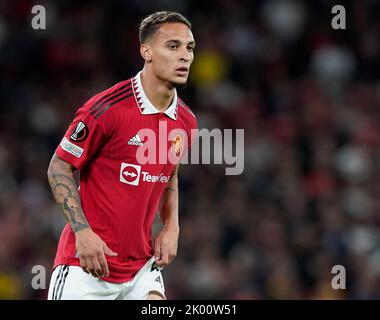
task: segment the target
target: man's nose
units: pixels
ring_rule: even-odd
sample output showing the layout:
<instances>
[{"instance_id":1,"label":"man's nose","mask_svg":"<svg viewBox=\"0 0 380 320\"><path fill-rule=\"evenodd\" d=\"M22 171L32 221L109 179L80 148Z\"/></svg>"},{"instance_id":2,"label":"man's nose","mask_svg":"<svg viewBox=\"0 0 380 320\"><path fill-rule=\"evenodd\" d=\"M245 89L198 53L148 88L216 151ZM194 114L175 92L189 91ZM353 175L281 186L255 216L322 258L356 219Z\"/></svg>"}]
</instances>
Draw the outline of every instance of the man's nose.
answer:
<instances>
[{"instance_id":1,"label":"man's nose","mask_svg":"<svg viewBox=\"0 0 380 320\"><path fill-rule=\"evenodd\" d=\"M181 55L181 61L186 62L190 61L192 56L191 55L191 54L186 48L183 53Z\"/></svg>"}]
</instances>

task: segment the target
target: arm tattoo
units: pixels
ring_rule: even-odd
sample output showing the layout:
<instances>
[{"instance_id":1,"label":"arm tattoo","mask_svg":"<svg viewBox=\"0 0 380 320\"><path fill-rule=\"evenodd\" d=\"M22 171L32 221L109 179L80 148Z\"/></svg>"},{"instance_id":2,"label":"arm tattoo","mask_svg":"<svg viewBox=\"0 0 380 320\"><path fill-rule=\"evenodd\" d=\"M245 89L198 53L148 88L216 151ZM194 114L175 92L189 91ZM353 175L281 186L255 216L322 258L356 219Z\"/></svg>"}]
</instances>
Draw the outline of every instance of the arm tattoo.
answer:
<instances>
[{"instance_id":1,"label":"arm tattoo","mask_svg":"<svg viewBox=\"0 0 380 320\"><path fill-rule=\"evenodd\" d=\"M49 173L48 177L51 188L54 196L58 205L70 224L74 233L86 228L89 228L89 225L80 205L80 200L75 181L70 173L66 173L65 171L55 172Z\"/></svg>"}]
</instances>

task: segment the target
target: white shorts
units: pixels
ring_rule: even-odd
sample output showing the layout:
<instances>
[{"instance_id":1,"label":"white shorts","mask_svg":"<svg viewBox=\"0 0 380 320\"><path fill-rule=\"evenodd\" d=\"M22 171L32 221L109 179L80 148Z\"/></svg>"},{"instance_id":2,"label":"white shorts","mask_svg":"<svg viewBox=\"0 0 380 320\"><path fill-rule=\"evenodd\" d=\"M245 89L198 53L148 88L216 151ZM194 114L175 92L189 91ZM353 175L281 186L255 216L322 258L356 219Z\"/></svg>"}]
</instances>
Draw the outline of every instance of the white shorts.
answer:
<instances>
[{"instance_id":1,"label":"white shorts","mask_svg":"<svg viewBox=\"0 0 380 320\"><path fill-rule=\"evenodd\" d=\"M55 268L51 277L48 295L48 300L146 300L149 292L156 291L165 298L165 290L161 271L156 268L152 268L154 261L154 257L152 257L138 272L133 279L124 283L112 283L102 280L84 272L81 267L77 266L64 265L60 265Z\"/></svg>"}]
</instances>

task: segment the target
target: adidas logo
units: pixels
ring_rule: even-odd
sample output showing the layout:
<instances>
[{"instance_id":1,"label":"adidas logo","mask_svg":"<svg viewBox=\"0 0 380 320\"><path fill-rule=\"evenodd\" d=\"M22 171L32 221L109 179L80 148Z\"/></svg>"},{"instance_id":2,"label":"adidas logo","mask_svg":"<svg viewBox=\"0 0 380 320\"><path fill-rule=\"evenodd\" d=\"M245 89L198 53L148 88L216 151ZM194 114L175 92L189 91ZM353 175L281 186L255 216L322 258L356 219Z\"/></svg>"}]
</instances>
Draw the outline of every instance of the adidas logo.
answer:
<instances>
[{"instance_id":1,"label":"adidas logo","mask_svg":"<svg viewBox=\"0 0 380 320\"><path fill-rule=\"evenodd\" d=\"M143 146L143 143L140 138L138 134L135 135L135 136L131 138L128 142L128 145Z\"/></svg>"},{"instance_id":2,"label":"adidas logo","mask_svg":"<svg viewBox=\"0 0 380 320\"><path fill-rule=\"evenodd\" d=\"M157 282L161 284L162 284L161 281L161 277L159 276L154 280Z\"/></svg>"}]
</instances>

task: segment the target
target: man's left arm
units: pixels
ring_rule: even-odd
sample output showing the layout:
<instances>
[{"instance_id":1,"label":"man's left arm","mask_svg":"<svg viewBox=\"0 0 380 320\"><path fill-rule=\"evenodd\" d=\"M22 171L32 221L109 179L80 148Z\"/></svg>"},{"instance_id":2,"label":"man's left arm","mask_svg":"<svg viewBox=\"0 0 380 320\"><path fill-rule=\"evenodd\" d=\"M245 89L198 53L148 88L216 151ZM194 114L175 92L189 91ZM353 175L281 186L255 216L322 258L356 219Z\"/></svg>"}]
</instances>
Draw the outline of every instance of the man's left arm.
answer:
<instances>
[{"instance_id":1,"label":"man's left arm","mask_svg":"<svg viewBox=\"0 0 380 320\"><path fill-rule=\"evenodd\" d=\"M163 228L157 236L155 240L154 247L156 264L159 266L164 267L168 265L173 260L177 254L179 231L178 204L178 171L179 163L175 168L165 189L161 198L160 205L160 217L163 224Z\"/></svg>"}]
</instances>

